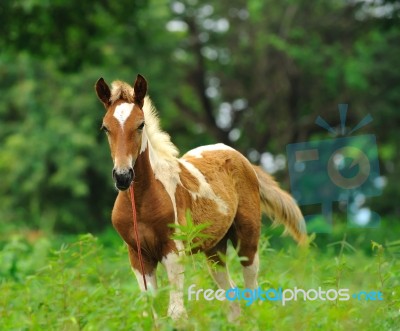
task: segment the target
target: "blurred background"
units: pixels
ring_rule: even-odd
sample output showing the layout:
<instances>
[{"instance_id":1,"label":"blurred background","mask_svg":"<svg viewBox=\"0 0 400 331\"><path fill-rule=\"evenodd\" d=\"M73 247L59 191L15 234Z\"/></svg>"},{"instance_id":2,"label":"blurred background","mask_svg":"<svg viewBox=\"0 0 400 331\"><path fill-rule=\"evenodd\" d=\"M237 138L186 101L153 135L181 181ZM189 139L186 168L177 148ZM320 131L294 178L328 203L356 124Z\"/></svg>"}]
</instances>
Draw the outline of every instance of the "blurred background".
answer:
<instances>
[{"instance_id":1,"label":"blurred background","mask_svg":"<svg viewBox=\"0 0 400 331\"><path fill-rule=\"evenodd\" d=\"M143 74L149 82L149 92L160 114L163 129L169 133L182 154L190 148L210 143L222 142L242 151L253 163L261 163L267 171L275 175L285 189L290 189L286 150L287 144L331 137L328 132L314 123L320 115L334 128L341 126L337 104L349 103L346 126L352 129L369 113L374 121L360 130L356 134L376 134L383 194L365 202L384 218L399 219L400 177L398 143L400 136L400 2L387 0L320 0L316 1L300 0L278 1L267 0L173 1L137 0L133 1L23 0L1 0L0 8L0 228L5 232L23 228L65 233L100 232L111 226L110 215L116 194L111 177L112 164L106 139L99 129L105 111L95 95L94 84L100 76L110 83L117 78L133 83L137 73Z\"/></svg>"}]
</instances>

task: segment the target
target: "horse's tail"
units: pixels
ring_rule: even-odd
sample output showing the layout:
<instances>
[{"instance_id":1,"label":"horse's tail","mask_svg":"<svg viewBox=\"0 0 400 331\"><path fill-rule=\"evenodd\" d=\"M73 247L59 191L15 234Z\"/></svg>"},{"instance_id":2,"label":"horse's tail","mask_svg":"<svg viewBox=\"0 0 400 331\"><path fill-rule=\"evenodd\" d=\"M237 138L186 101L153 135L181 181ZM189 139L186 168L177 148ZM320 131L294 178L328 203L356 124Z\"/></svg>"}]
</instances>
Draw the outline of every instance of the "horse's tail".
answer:
<instances>
[{"instance_id":1,"label":"horse's tail","mask_svg":"<svg viewBox=\"0 0 400 331\"><path fill-rule=\"evenodd\" d=\"M276 225L283 224L285 227L285 234L288 233L300 244L307 244L307 238L306 225L302 214L298 206L290 194L281 189L273 178L257 166L253 166L258 178L260 191L260 200L262 212L266 214Z\"/></svg>"}]
</instances>

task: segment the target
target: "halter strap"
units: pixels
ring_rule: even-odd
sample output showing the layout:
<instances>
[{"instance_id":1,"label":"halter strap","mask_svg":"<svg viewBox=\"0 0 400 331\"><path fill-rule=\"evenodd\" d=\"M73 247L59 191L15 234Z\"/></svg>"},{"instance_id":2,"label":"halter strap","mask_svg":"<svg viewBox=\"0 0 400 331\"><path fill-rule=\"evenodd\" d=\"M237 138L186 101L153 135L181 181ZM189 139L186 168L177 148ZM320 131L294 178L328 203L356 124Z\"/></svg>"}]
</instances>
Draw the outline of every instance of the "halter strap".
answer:
<instances>
[{"instance_id":1,"label":"halter strap","mask_svg":"<svg viewBox=\"0 0 400 331\"><path fill-rule=\"evenodd\" d=\"M129 189L130 194L132 209L133 222L135 235L137 244L139 261L143 279L144 285L145 290L147 291L147 285L144 268L142 256L141 247L138 231L137 219L135 203L134 196L134 188L133 181L130 187L130 191Z\"/></svg>"}]
</instances>

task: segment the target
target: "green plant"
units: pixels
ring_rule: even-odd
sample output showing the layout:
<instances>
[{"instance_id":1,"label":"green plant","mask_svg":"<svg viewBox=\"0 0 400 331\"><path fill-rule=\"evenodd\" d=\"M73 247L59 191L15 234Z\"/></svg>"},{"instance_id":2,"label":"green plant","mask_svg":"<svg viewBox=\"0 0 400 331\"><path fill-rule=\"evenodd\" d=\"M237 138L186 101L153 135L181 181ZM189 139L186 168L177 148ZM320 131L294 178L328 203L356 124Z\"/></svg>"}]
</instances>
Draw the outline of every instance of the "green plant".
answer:
<instances>
[{"instance_id":1,"label":"green plant","mask_svg":"<svg viewBox=\"0 0 400 331\"><path fill-rule=\"evenodd\" d=\"M174 233L171 237L172 239L182 241L184 244L184 254L190 255L203 245L204 241L213 237L203 232L211 225L211 222L206 222L195 224L192 217L190 210L186 210L185 218L186 220L186 225L174 224L172 223L168 226L174 229ZM194 265L194 261L192 257L193 267Z\"/></svg>"}]
</instances>

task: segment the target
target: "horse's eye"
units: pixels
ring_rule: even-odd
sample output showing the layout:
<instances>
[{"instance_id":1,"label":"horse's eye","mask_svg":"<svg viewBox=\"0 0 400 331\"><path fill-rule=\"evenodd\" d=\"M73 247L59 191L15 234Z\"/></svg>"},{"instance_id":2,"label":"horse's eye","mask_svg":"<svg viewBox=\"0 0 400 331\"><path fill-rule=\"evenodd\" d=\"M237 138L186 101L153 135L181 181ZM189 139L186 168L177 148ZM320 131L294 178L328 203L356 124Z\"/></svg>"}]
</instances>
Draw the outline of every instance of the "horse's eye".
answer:
<instances>
[{"instance_id":1,"label":"horse's eye","mask_svg":"<svg viewBox=\"0 0 400 331\"><path fill-rule=\"evenodd\" d=\"M138 126L138 130L141 130L139 131L143 130L145 123L143 122Z\"/></svg>"},{"instance_id":2,"label":"horse's eye","mask_svg":"<svg viewBox=\"0 0 400 331\"><path fill-rule=\"evenodd\" d=\"M105 133L109 133L109 129L103 124L100 129L101 130L105 132Z\"/></svg>"}]
</instances>

